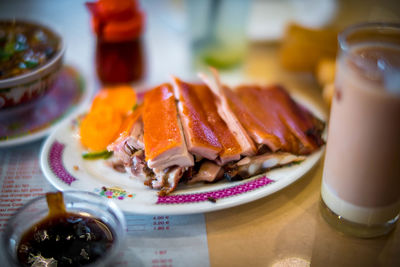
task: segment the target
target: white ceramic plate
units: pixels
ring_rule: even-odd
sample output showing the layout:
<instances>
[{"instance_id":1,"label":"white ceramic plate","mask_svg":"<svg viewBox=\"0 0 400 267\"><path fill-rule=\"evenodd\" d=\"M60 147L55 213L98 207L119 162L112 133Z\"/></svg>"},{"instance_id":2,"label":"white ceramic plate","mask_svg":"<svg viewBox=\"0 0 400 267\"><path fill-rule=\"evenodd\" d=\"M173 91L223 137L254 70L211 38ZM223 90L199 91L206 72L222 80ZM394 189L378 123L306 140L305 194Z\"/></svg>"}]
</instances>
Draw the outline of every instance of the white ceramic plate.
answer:
<instances>
[{"instance_id":1,"label":"white ceramic plate","mask_svg":"<svg viewBox=\"0 0 400 267\"><path fill-rule=\"evenodd\" d=\"M156 190L151 189L144 185L142 181L131 178L125 173L119 173L107 165L105 160L84 160L81 156L83 149L80 143L76 125L72 120L64 123L49 136L42 148L40 161L42 170L48 181L59 190L83 190L97 193L114 201L123 211L132 213L168 215L181 214L203 213L227 208L250 202L269 195L286 187L301 177L317 163L323 152L323 148L309 156L301 163L273 170L261 175L241 181L233 182L221 181L215 184L179 185L173 194L163 197L159 197ZM313 106L305 105L319 117L324 117Z\"/></svg>"},{"instance_id":2,"label":"white ceramic plate","mask_svg":"<svg viewBox=\"0 0 400 267\"><path fill-rule=\"evenodd\" d=\"M29 143L44 137L54 130L59 123L76 115L80 107L87 105L94 91L94 87L88 84L88 80L84 80L83 75L74 68L70 66L65 66L61 71L54 84L47 94L40 99L28 105L8 109L0 110L0 148Z\"/></svg>"}]
</instances>

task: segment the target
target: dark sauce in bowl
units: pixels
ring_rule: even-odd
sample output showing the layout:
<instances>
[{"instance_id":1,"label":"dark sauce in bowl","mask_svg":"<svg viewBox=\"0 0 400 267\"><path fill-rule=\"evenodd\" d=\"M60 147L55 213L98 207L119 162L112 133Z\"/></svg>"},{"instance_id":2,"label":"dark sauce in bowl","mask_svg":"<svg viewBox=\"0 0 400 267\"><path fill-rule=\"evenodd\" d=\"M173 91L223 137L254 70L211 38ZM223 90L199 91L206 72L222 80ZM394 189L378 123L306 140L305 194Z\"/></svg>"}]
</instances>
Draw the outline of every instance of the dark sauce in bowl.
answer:
<instances>
[{"instance_id":1,"label":"dark sauce in bowl","mask_svg":"<svg viewBox=\"0 0 400 267\"><path fill-rule=\"evenodd\" d=\"M29 72L42 66L52 58L53 58L60 49L61 43L59 37L45 27L27 22L17 21L13 21L0 21L0 79L5 79L10 78Z\"/></svg>"},{"instance_id":2,"label":"dark sauce in bowl","mask_svg":"<svg viewBox=\"0 0 400 267\"><path fill-rule=\"evenodd\" d=\"M115 240L115 234L107 224L100 219L77 213L67 212L64 205L61 192L47 196L50 211L48 216L31 227L22 235L17 248L17 258L20 264L24 266L84 266L96 262L107 254L112 247Z\"/></svg>"},{"instance_id":3,"label":"dark sauce in bowl","mask_svg":"<svg viewBox=\"0 0 400 267\"><path fill-rule=\"evenodd\" d=\"M31 266L35 263L43 262L50 263L57 261L57 266L83 266L94 262L105 255L106 252L112 247L113 241L113 234L109 227L103 222L98 219L84 216L72 213L65 213L65 214L51 218L46 219L33 227L27 232L23 236L18 246L17 255L19 262L26 266Z\"/></svg>"}]
</instances>

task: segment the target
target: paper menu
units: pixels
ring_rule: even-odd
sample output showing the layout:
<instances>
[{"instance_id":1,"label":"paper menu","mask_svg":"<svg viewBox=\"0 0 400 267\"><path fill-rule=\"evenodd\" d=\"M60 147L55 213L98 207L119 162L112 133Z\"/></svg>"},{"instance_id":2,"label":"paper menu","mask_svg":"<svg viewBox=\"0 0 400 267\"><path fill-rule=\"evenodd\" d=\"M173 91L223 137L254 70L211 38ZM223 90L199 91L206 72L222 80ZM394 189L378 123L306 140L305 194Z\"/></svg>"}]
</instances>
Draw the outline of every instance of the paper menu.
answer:
<instances>
[{"instance_id":1,"label":"paper menu","mask_svg":"<svg viewBox=\"0 0 400 267\"><path fill-rule=\"evenodd\" d=\"M140 266L163 267L194 266L209 266L209 261L207 239L204 216L203 214L175 216L141 215L125 214L127 221L127 240L124 248L114 265L121 266ZM47 182L40 169L39 162L39 157L41 142L37 142L32 144L10 148L0 148L0 232L4 231L7 220L21 206L27 201L32 198L56 189Z\"/></svg>"},{"instance_id":2,"label":"paper menu","mask_svg":"<svg viewBox=\"0 0 400 267\"><path fill-rule=\"evenodd\" d=\"M147 216L127 215L128 231L128 245L123 252L122 260L118 262L121 266L147 266L156 267L201 266L209 266L209 261L207 240L204 217L203 213L196 215L168 216Z\"/></svg>"},{"instance_id":3,"label":"paper menu","mask_svg":"<svg viewBox=\"0 0 400 267\"><path fill-rule=\"evenodd\" d=\"M2 232L9 217L21 206L28 200L34 197L45 194L46 192L54 189L45 179L41 172L38 159L39 157L40 144L36 143L30 145L13 148L4 148L0 149L0 223L0 231Z\"/></svg>"}]
</instances>

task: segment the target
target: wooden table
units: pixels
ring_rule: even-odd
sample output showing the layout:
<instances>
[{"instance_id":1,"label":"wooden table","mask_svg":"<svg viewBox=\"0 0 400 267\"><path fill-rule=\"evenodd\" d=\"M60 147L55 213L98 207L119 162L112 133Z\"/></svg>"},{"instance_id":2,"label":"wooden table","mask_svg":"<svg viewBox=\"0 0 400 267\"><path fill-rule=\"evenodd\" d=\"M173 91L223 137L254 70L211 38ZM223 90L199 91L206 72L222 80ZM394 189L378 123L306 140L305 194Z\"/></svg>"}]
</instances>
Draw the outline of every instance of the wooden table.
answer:
<instances>
[{"instance_id":1,"label":"wooden table","mask_svg":"<svg viewBox=\"0 0 400 267\"><path fill-rule=\"evenodd\" d=\"M371 239L359 239L343 235L329 226L321 216L319 211L320 191L323 163L321 162L306 175L298 181L285 189L272 195L254 202L226 210L206 214L207 234L211 266L311 266L353 266L400 266L400 228L398 227L389 235L381 238Z\"/></svg>"}]
</instances>

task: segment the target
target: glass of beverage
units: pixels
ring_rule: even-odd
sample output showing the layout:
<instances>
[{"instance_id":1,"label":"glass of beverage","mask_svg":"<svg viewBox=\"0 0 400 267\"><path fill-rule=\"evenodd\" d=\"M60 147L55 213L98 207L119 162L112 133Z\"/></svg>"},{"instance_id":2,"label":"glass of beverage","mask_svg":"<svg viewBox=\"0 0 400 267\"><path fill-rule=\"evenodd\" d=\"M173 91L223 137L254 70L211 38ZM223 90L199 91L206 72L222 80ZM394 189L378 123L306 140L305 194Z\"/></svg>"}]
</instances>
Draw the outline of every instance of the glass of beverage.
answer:
<instances>
[{"instance_id":1,"label":"glass of beverage","mask_svg":"<svg viewBox=\"0 0 400 267\"><path fill-rule=\"evenodd\" d=\"M328 134L326 155L321 190L321 212L326 221L331 225L345 233L360 237L367 238L388 234L394 227L399 217L400 205L400 24L374 23L366 23L349 27L339 35L339 50L335 82L335 94L332 105Z\"/></svg>"},{"instance_id":2,"label":"glass of beverage","mask_svg":"<svg viewBox=\"0 0 400 267\"><path fill-rule=\"evenodd\" d=\"M246 0L204 0L200 1L194 0L187 0L187 5L188 25L193 64L196 67L212 66L221 69L230 69L239 66L246 54L247 48L247 40L246 33L248 17L251 2Z\"/></svg>"}]
</instances>

